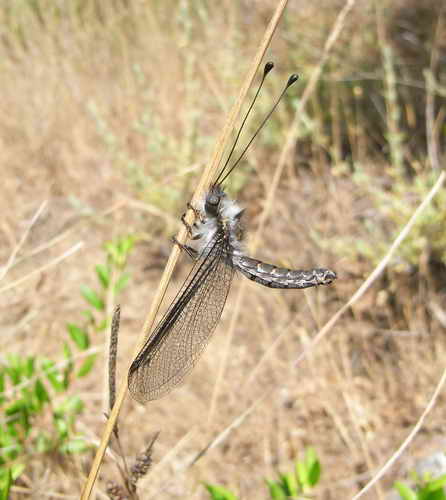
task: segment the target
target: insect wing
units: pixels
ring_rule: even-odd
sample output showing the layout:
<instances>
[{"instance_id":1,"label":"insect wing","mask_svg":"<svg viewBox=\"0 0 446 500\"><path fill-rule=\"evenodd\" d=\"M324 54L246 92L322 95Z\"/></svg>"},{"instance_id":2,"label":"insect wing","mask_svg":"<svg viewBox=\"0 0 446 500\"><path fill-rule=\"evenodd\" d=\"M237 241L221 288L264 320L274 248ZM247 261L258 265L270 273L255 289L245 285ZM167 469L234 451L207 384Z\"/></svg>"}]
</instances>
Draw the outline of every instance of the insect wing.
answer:
<instances>
[{"instance_id":1,"label":"insect wing","mask_svg":"<svg viewBox=\"0 0 446 500\"><path fill-rule=\"evenodd\" d=\"M129 370L128 383L131 395L141 403L160 398L182 383L185 377L195 364L206 346L220 318L230 287L234 271L228 252L228 246L222 235L218 235L201 254L172 304L133 362Z\"/></svg>"}]
</instances>

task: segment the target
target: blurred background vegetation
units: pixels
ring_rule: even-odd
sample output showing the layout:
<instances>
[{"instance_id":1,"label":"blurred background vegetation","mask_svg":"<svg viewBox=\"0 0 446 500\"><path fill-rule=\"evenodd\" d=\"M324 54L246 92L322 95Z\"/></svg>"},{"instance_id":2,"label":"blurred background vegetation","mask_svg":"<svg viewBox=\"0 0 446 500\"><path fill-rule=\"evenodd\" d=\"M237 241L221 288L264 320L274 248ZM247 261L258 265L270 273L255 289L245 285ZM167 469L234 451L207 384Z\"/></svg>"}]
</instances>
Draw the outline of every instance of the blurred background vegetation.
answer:
<instances>
[{"instance_id":1,"label":"blurred background vegetation","mask_svg":"<svg viewBox=\"0 0 446 500\"><path fill-rule=\"evenodd\" d=\"M184 388L145 409L131 403L123 409L122 430L128 454L133 456L158 428L163 430L154 450L157 467L142 488L141 498L208 498L200 480L229 485L242 498L263 498L263 477L290 465L304 447L313 445L325 467L317 498L348 498L399 444L418 417L445 363L446 194L442 190L419 221L382 277L332 332L330 338L296 370L293 362L320 326L348 299L383 256L393 240L433 184L444 164L446 141L446 8L439 0L357 0L307 106L300 116L293 158L288 162L258 254L264 260L295 267L325 266L335 269L340 277L334 287L299 294L249 288L221 387L214 387L236 292L232 293L214 342ZM104 409L103 352L107 320L118 299L123 312L119 370L121 378L170 249L170 237L179 228L179 221L276 4L271 0L178 1L95 0L14 0L0 4L1 121L1 259L6 264L42 201L50 200L0 284L1 298L2 467L15 477L11 498L52 498L49 489L63 498L76 498L83 483L101 429ZM291 1L265 58L276 63L248 127L254 130L293 71L301 76L230 180L230 190L247 208L247 226L255 229L282 146L305 84L322 56L323 46L344 3L338 0ZM182 467L206 442L232 422L267 388L274 389L271 397L217 448L191 469ZM437 409L406 459L444 447L445 420ZM83 249L53 267L44 268L81 240ZM368 498L382 498L393 477L379 485ZM187 261L180 261L171 296L187 269ZM104 467L103 480L114 476L113 464Z\"/></svg>"}]
</instances>

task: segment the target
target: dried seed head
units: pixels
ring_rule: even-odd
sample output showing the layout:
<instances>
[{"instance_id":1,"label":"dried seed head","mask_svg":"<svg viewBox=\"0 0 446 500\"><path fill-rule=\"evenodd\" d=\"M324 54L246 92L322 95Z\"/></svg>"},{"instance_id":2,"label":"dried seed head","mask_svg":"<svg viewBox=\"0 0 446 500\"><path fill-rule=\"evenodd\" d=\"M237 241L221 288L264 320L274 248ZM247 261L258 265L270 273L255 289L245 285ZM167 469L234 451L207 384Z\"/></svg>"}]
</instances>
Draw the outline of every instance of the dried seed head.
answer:
<instances>
[{"instance_id":1,"label":"dried seed head","mask_svg":"<svg viewBox=\"0 0 446 500\"><path fill-rule=\"evenodd\" d=\"M108 496L111 500L129 500L129 498L125 492L124 488L120 485L113 481L108 481L107 483L106 492Z\"/></svg>"},{"instance_id":2,"label":"dried seed head","mask_svg":"<svg viewBox=\"0 0 446 500\"><path fill-rule=\"evenodd\" d=\"M152 463L151 452L151 448L150 450L146 450L142 453L138 455L134 464L131 468L130 473L130 480L132 484L136 486L139 479L145 476L150 467Z\"/></svg>"},{"instance_id":3,"label":"dried seed head","mask_svg":"<svg viewBox=\"0 0 446 500\"><path fill-rule=\"evenodd\" d=\"M136 460L134 464L130 470L130 482L135 488L139 479L145 476L149 469L152 463L152 452L153 446L159 434L160 433L156 433L150 443L143 452L136 456Z\"/></svg>"}]
</instances>

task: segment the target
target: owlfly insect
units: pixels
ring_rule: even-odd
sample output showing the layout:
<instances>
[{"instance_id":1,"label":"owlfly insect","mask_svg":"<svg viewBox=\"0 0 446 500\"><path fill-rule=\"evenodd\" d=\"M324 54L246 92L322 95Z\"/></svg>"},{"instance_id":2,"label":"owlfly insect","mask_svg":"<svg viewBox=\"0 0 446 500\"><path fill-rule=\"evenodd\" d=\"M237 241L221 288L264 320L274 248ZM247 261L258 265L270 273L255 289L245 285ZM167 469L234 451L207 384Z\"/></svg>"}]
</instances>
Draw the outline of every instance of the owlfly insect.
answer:
<instances>
[{"instance_id":1,"label":"owlfly insect","mask_svg":"<svg viewBox=\"0 0 446 500\"><path fill-rule=\"evenodd\" d=\"M267 75L274 66L270 61L265 66L260 84L242 122L226 161L209 190L196 207L188 206L195 213L195 223L190 225L182 218L192 242L191 246L178 244L193 258L194 264L187 278L161 320L150 335L129 369L128 384L131 395L141 403L160 398L182 383L203 352L221 316L235 271L262 285L273 288L299 289L332 283L337 277L335 272L324 268L305 270L294 270L278 267L246 256L242 243L243 230L241 224L243 209L224 192L223 183L241 160L255 138L272 114L287 90L299 78L292 74L279 97L232 166L229 164L244 125L258 96Z\"/></svg>"}]
</instances>

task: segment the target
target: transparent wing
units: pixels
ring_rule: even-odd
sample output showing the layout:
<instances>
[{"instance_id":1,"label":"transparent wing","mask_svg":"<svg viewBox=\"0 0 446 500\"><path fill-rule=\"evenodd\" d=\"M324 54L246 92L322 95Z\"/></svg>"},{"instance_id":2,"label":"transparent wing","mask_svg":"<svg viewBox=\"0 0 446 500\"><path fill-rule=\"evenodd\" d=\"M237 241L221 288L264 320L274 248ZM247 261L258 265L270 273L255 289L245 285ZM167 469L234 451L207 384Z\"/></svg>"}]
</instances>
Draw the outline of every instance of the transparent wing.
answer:
<instances>
[{"instance_id":1,"label":"transparent wing","mask_svg":"<svg viewBox=\"0 0 446 500\"><path fill-rule=\"evenodd\" d=\"M128 383L131 395L141 403L160 398L182 383L185 377L195 364L206 346L220 318L230 287L234 271L225 241L220 234L208 247L196 263L172 304L133 362L129 370Z\"/></svg>"}]
</instances>

